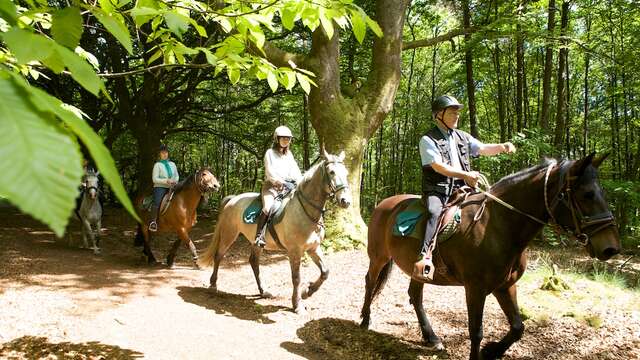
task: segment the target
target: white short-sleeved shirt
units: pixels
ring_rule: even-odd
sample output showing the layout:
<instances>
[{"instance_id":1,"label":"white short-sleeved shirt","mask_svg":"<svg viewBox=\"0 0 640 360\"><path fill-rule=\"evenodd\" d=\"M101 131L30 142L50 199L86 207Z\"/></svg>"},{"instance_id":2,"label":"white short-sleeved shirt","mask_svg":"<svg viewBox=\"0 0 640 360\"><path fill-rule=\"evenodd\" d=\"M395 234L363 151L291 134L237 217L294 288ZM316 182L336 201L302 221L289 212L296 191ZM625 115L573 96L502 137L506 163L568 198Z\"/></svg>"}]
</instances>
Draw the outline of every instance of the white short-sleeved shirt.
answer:
<instances>
[{"instance_id":1,"label":"white short-sleeved shirt","mask_svg":"<svg viewBox=\"0 0 640 360\"><path fill-rule=\"evenodd\" d=\"M444 163L442 157L435 141L426 135L420 139L419 146L419 154L420 152L422 166L430 165L434 162ZM448 141L449 143L452 163L451 166L457 169L462 170L458 154L458 150L455 144L455 140L450 131L444 131L438 127L441 132ZM468 134L470 147L470 154L473 158L479 156L480 147L484 144Z\"/></svg>"}]
</instances>

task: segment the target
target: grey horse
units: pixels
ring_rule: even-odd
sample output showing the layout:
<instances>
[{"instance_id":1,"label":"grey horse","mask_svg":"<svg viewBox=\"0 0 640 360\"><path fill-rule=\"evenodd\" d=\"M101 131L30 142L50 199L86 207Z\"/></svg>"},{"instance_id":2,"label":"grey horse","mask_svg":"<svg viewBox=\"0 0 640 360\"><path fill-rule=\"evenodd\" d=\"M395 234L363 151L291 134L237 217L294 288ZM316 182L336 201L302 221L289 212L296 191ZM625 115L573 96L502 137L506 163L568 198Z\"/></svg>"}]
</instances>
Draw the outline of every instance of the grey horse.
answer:
<instances>
[{"instance_id":1,"label":"grey horse","mask_svg":"<svg viewBox=\"0 0 640 360\"><path fill-rule=\"evenodd\" d=\"M98 190L99 180L98 178L99 172L94 172L93 170L89 170L83 180L83 186L84 188L82 201L78 212L82 225L82 235L84 248L89 248L87 237L91 238L93 252L97 255L101 252L99 246L100 240L99 238L101 226L102 208L98 195ZM95 233L92 227L93 224L95 227Z\"/></svg>"},{"instance_id":2,"label":"grey horse","mask_svg":"<svg viewBox=\"0 0 640 360\"><path fill-rule=\"evenodd\" d=\"M291 267L293 287L292 304L296 313L304 313L306 310L301 300L307 298L317 291L323 282L327 279L329 271L323 260L320 244L324 237L324 229L319 225L325 204L331 196L341 208L347 208L351 203L351 193L348 185L347 170L343 162L345 156L344 152L337 156L328 154L323 149L321 162L308 170L288 201L281 221L273 226L278 239L274 239L269 231L266 236L266 250L283 249L287 251ZM256 224L247 224L243 222L243 212L260 195L257 193L245 193L239 195L226 197L222 202L215 231L211 242L200 259L200 266L209 266L213 264L213 272L210 279L210 290L216 291L219 264L228 249L241 234L251 240L256 232ZM307 253L320 270L320 278L301 289L300 267L302 256ZM262 249L253 245L250 261L261 297L271 296L263 287L259 274L259 260Z\"/></svg>"}]
</instances>

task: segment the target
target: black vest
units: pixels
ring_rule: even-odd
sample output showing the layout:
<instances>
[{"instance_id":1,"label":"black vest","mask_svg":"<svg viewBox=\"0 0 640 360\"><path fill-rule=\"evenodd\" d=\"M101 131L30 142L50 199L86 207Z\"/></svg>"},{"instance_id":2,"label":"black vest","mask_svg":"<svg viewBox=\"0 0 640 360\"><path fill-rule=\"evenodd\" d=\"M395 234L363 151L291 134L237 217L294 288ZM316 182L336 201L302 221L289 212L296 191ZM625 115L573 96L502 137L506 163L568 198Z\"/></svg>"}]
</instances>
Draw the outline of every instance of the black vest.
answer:
<instances>
[{"instance_id":1,"label":"black vest","mask_svg":"<svg viewBox=\"0 0 640 360\"><path fill-rule=\"evenodd\" d=\"M454 178L444 176L436 172L430 165L422 166L422 190L423 194L435 192L446 196L450 196L454 188ZM454 129L452 133L458 152L460 163L464 171L470 171L470 144L468 134L460 130ZM449 165L452 165L451 156L452 156L449 145L449 141L442 133L439 128L434 127L425 134L425 135L432 139L436 144L444 162Z\"/></svg>"}]
</instances>

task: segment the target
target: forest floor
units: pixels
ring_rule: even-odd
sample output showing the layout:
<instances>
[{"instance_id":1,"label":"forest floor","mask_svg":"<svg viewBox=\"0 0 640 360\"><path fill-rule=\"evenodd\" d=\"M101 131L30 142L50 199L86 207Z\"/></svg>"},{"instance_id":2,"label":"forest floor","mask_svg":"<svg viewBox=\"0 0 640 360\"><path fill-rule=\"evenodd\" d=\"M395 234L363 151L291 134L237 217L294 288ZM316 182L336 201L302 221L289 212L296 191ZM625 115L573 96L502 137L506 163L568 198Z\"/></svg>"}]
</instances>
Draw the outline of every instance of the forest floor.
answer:
<instances>
[{"instance_id":1,"label":"forest floor","mask_svg":"<svg viewBox=\"0 0 640 360\"><path fill-rule=\"evenodd\" d=\"M372 324L368 332L358 326L368 259L365 250L345 251L327 255L325 260L332 272L323 287L305 303L309 312L298 316L290 308L291 285L289 264L284 253L270 253L262 258L262 279L273 298L260 300L248 260L249 246L246 241L237 241L221 265L217 294L210 294L206 289L211 270L193 270L187 249L181 247L175 268L148 267L142 259L140 249L132 247L134 223L121 211L107 209L103 222L103 253L99 256L77 247L80 240L79 223L73 219L69 233L76 246L68 245L68 239L59 240L44 226L11 208L0 208L0 358L18 359L61 358L84 359L404 359L466 359L468 355L467 317L463 288L425 286L425 306L436 333L442 337L446 350L436 353L422 347L418 324L407 294L409 278L396 268L381 295L372 306ZM520 305L527 317L525 335L507 352L506 359L640 359L640 294L637 283L640 272L640 259L623 255L597 269L580 248L559 250L530 249L530 270L519 284ZM484 316L484 341L498 340L507 330L508 326L495 298L487 300ZM561 268L591 269L590 275L568 270L562 275L572 289L560 293L538 290L552 262L557 262ZM212 219L201 218L191 234L200 251L206 246L213 230ZM157 259L164 259L170 246L169 239L159 237L152 243ZM303 282L318 277L317 268L308 260L302 270ZM635 289L630 289L620 276L614 276L610 270L621 267Z\"/></svg>"}]
</instances>

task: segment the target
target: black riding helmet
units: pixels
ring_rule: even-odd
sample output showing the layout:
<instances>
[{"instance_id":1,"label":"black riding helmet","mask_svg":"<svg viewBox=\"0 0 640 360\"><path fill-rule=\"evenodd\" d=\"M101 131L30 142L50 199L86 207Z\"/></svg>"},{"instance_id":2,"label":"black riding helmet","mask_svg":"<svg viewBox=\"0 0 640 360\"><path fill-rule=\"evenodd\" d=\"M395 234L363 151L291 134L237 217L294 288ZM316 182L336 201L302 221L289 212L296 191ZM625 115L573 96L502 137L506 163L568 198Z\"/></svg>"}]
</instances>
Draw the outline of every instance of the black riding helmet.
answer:
<instances>
[{"instance_id":1,"label":"black riding helmet","mask_svg":"<svg viewBox=\"0 0 640 360\"><path fill-rule=\"evenodd\" d=\"M433 101L431 105L432 113L435 113L450 107L454 107L458 109L462 109L463 105L458 102L453 96L448 95L440 96Z\"/></svg>"},{"instance_id":2,"label":"black riding helmet","mask_svg":"<svg viewBox=\"0 0 640 360\"><path fill-rule=\"evenodd\" d=\"M159 148L158 152L165 151L169 152L169 149L167 145L165 144L161 144Z\"/></svg>"}]
</instances>

